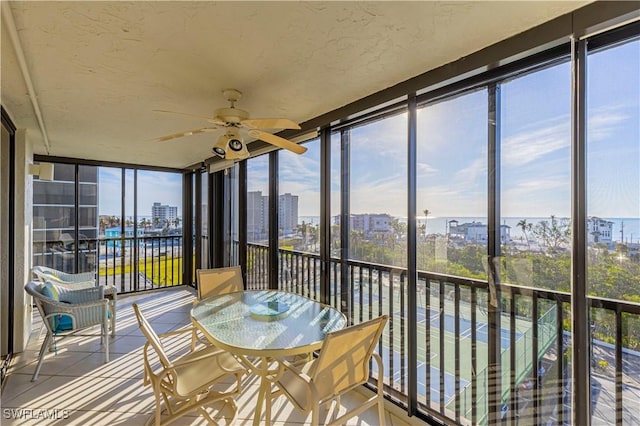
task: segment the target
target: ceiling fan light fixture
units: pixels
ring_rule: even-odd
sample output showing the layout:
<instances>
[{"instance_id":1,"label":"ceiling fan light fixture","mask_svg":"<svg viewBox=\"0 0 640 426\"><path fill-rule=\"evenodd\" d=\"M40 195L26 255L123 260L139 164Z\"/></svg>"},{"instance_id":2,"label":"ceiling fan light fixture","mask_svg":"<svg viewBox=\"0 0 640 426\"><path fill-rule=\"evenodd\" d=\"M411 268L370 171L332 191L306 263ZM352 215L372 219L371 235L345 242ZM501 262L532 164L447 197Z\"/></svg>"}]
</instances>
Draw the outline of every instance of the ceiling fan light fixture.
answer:
<instances>
[{"instance_id":1,"label":"ceiling fan light fixture","mask_svg":"<svg viewBox=\"0 0 640 426\"><path fill-rule=\"evenodd\" d=\"M229 139L229 141L228 145L229 149L233 151L238 152L242 151L243 147L243 143L242 140L235 138L231 138L233 139Z\"/></svg>"},{"instance_id":2,"label":"ceiling fan light fixture","mask_svg":"<svg viewBox=\"0 0 640 426\"><path fill-rule=\"evenodd\" d=\"M225 134L220 135L213 146L212 151L219 156L228 160L240 160L248 158L250 154L243 139L237 130L233 128L228 130Z\"/></svg>"},{"instance_id":3,"label":"ceiling fan light fixture","mask_svg":"<svg viewBox=\"0 0 640 426\"><path fill-rule=\"evenodd\" d=\"M219 156L223 158L225 158L228 139L227 139L226 135L222 135L220 136L219 136L214 145L212 148L212 151Z\"/></svg>"}]
</instances>

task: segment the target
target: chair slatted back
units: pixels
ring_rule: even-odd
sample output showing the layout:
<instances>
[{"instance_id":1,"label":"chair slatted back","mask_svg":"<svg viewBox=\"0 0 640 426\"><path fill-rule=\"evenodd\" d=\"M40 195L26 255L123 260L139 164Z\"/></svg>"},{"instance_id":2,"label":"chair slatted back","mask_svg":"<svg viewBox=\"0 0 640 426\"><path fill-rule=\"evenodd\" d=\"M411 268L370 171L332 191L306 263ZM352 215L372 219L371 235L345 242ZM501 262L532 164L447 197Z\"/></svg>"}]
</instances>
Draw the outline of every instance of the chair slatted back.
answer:
<instances>
[{"instance_id":1,"label":"chair slatted back","mask_svg":"<svg viewBox=\"0 0 640 426\"><path fill-rule=\"evenodd\" d=\"M242 276L242 271L240 266L232 266L232 267L205 269L198 269L196 272L196 278L198 293L198 299L201 300L211 296L225 294L244 290L244 286Z\"/></svg>"},{"instance_id":2,"label":"chair slatted back","mask_svg":"<svg viewBox=\"0 0 640 426\"><path fill-rule=\"evenodd\" d=\"M369 377L369 363L388 319L387 314L377 318L330 333L325 338L318 359L314 362L313 370L310 374L318 390L319 398L323 399L330 395L335 395L367 381Z\"/></svg>"}]
</instances>

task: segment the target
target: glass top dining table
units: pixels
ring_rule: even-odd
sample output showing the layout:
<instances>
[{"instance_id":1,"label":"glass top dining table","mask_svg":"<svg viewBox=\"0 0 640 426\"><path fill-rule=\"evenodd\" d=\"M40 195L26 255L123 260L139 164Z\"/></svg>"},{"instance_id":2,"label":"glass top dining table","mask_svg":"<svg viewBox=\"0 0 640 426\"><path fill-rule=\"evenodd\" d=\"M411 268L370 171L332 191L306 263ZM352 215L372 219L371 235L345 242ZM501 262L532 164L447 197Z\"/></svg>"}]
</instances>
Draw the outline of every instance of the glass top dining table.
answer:
<instances>
[{"instance_id":1,"label":"glass top dining table","mask_svg":"<svg viewBox=\"0 0 640 426\"><path fill-rule=\"evenodd\" d=\"M274 290L250 290L215 296L201 300L191 309L191 316L194 324L213 344L234 354L253 372L261 378L261 382L254 424L271 424L271 386L278 372L277 358L308 354L320 348L326 334L343 328L348 324L345 315L332 307L297 294ZM266 404L266 417L264 422L260 422L263 401Z\"/></svg>"}]
</instances>

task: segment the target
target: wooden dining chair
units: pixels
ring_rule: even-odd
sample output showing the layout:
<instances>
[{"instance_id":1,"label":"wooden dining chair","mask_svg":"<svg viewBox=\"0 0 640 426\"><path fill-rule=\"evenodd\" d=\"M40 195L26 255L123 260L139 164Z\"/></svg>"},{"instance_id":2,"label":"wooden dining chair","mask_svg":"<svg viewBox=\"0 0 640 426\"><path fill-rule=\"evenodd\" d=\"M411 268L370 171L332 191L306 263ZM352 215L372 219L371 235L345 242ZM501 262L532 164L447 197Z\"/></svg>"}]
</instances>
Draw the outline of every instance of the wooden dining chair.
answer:
<instances>
[{"instance_id":1,"label":"wooden dining chair","mask_svg":"<svg viewBox=\"0 0 640 426\"><path fill-rule=\"evenodd\" d=\"M304 413L312 413L311 425L317 426L319 419L319 406L335 400L338 404L335 408L333 418L328 424L333 425L344 424L349 419L378 404L379 425L384 426L385 422L383 403L383 365L381 357L374 351L388 319L387 314L377 318L327 334L317 358L303 365L295 364L285 360L280 360L281 370L275 382L277 389L273 396L284 394L295 407ZM370 374L369 364L372 358L377 362L377 393L366 401L337 418L334 418L340 407L340 396L367 382Z\"/></svg>"},{"instance_id":2,"label":"wooden dining chair","mask_svg":"<svg viewBox=\"0 0 640 426\"><path fill-rule=\"evenodd\" d=\"M161 338L191 331L187 328L157 335L139 308L134 302L133 307L140 328L147 340L143 348L144 371L143 384L152 386L156 402L155 426L165 425L190 412L196 410L209 422L216 423L203 408L213 402L222 400L231 406L234 419L237 411L234 397L242 391L241 382L242 376L248 372L231 354L214 347L206 347L189 353L175 360L170 360L165 352ZM236 383L233 389L225 391L212 390L214 386L229 376L235 376ZM156 357L160 363L159 368L154 366ZM167 413L163 415L163 401Z\"/></svg>"}]
</instances>

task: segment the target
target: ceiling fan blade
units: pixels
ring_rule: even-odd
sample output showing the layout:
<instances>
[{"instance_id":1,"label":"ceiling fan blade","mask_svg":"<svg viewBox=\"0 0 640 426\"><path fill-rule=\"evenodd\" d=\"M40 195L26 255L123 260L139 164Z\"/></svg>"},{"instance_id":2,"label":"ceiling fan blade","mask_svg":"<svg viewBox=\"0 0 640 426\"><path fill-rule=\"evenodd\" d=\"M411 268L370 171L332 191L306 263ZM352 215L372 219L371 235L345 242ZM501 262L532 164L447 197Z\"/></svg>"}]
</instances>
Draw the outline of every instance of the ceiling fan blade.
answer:
<instances>
[{"instance_id":1,"label":"ceiling fan blade","mask_svg":"<svg viewBox=\"0 0 640 426\"><path fill-rule=\"evenodd\" d=\"M163 136L155 139L155 141L161 142L177 138L194 135L213 131L218 130L218 127L205 127L207 128L202 128L185 131L168 135Z\"/></svg>"},{"instance_id":2,"label":"ceiling fan blade","mask_svg":"<svg viewBox=\"0 0 640 426\"><path fill-rule=\"evenodd\" d=\"M165 110L151 110L154 112L158 112L174 114L182 115L199 118L207 120L210 120L212 117L188 113L180 112Z\"/></svg>"},{"instance_id":3,"label":"ceiling fan blade","mask_svg":"<svg viewBox=\"0 0 640 426\"><path fill-rule=\"evenodd\" d=\"M253 129L300 129L300 126L291 120L284 118L260 118L256 119L250 119L242 120L242 125L248 128Z\"/></svg>"},{"instance_id":4,"label":"ceiling fan blade","mask_svg":"<svg viewBox=\"0 0 640 426\"><path fill-rule=\"evenodd\" d=\"M279 147L293 152L297 154L302 154L307 151L307 148L283 138L278 136L257 130L251 130L248 132L251 137L262 140L271 144Z\"/></svg>"}]
</instances>

